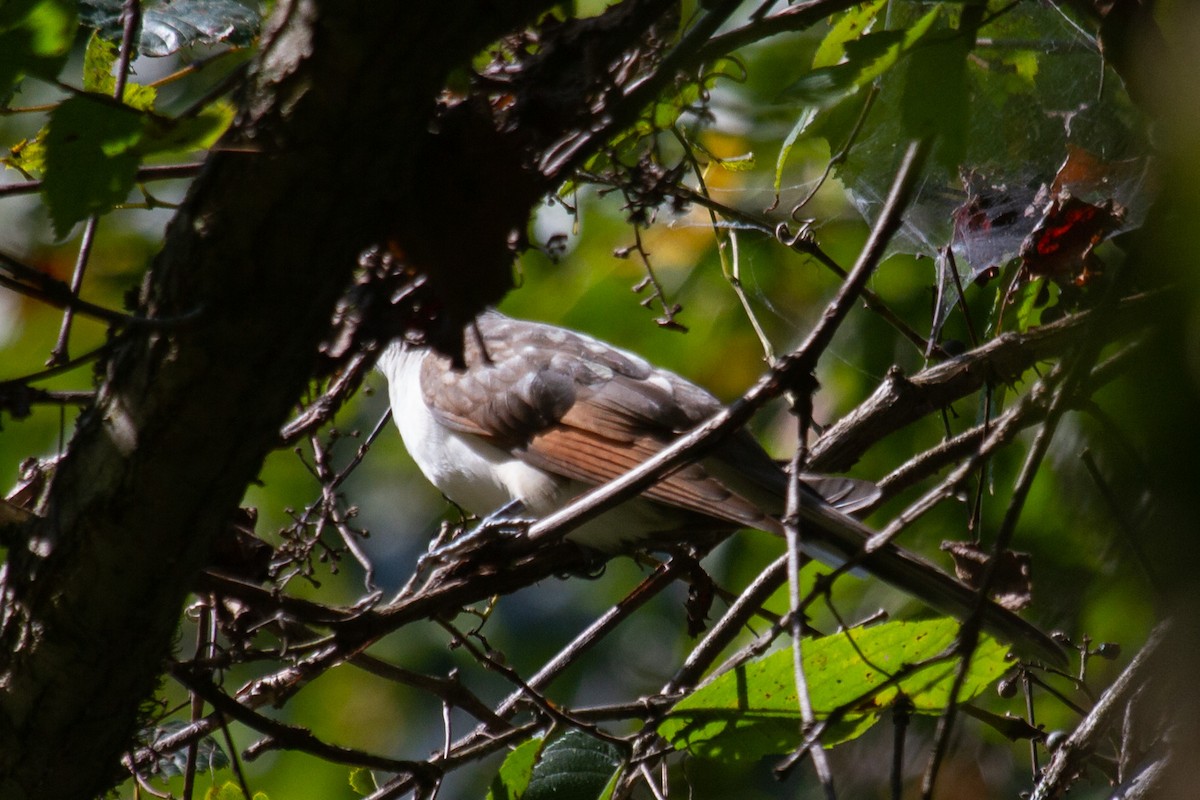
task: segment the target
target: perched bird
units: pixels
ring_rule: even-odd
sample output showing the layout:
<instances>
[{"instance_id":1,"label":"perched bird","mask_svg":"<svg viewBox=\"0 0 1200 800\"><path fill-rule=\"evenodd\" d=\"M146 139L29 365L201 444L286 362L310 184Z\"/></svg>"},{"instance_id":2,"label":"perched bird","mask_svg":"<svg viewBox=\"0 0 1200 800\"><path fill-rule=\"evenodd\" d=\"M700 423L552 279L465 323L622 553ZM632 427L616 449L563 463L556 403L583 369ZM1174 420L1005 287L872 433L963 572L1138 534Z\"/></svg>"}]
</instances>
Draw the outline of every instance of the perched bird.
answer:
<instances>
[{"instance_id":1,"label":"perched bird","mask_svg":"<svg viewBox=\"0 0 1200 800\"><path fill-rule=\"evenodd\" d=\"M465 510L483 516L499 511L521 517L539 517L558 509L578 495L633 468L722 409L720 402L705 390L626 351L569 329L510 318L489 310L467 327L462 365L457 365L447 356L397 340L382 352L377 365L387 378L393 416L408 450L420 470L445 496ZM743 527L781 533L787 485L787 473L743 430L729 437L697 462L674 472L644 492L576 528L565 538L606 553L722 535ZM802 479L800 516L805 551L835 566L853 557L868 572L942 612L964 618L976 604L975 592L914 554L890 544L864 555L863 548L872 531L845 513L875 499L874 486L850 479L805 475ZM1062 650L1040 631L1008 610L987 602L984 613L984 628L1030 655L1061 664Z\"/></svg>"}]
</instances>

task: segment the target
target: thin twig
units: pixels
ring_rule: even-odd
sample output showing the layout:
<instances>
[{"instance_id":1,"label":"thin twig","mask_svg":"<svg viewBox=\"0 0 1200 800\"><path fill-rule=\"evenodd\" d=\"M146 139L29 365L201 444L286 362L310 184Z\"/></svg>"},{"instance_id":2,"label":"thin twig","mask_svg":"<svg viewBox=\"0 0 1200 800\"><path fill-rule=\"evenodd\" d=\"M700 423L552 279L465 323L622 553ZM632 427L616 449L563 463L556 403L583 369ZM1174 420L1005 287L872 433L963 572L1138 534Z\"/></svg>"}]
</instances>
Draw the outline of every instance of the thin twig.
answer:
<instances>
[{"instance_id":1,"label":"thin twig","mask_svg":"<svg viewBox=\"0 0 1200 800\"><path fill-rule=\"evenodd\" d=\"M877 84L872 84L868 89L861 108L853 126L839 150L829 158L822 173L808 192L801 200L792 207L789 216L793 221L800 222L799 212L808 204L827 181L832 174L834 169L845 162L862 129L879 93L879 88ZM775 201L778 202L778 194Z\"/></svg>"},{"instance_id":2,"label":"thin twig","mask_svg":"<svg viewBox=\"0 0 1200 800\"><path fill-rule=\"evenodd\" d=\"M675 198L699 205L742 227L774 238L790 249L812 258L843 281L848 274L810 235L792 234L788 231L786 224L773 222L761 215L752 213L724 204L683 184L671 184L666 187ZM879 296L868 288L864 288L862 294L863 303L871 311L883 319L923 354L931 348L926 340L891 310ZM613 181L602 176L582 173L580 178L599 185L610 186L615 185Z\"/></svg>"},{"instance_id":3,"label":"thin twig","mask_svg":"<svg viewBox=\"0 0 1200 800\"><path fill-rule=\"evenodd\" d=\"M787 543L787 565L790 613L787 627L791 638L792 665L799 709L802 735L816 727L816 719L808 689L807 679L803 663L803 616L799 610L802 604L800 578L803 557L802 552L803 530L799 513L801 487L800 476L803 470L806 451L805 445L811 414L811 395L804 395L800 400L798 442L788 475L787 508L783 520L784 531ZM827 800L836 800L832 773L823 747L819 745L808 749L808 753Z\"/></svg>"},{"instance_id":4,"label":"thin twig","mask_svg":"<svg viewBox=\"0 0 1200 800\"><path fill-rule=\"evenodd\" d=\"M204 163L192 163L145 166L139 168L135 175L135 181L141 183L165 180L188 179L197 177ZM0 187L0 198L36 193L42 189L43 183L42 179L9 183Z\"/></svg>"},{"instance_id":5,"label":"thin twig","mask_svg":"<svg viewBox=\"0 0 1200 800\"><path fill-rule=\"evenodd\" d=\"M660 566L654 573L645 579L629 594L597 619L541 667L526 683L535 690L542 690L564 671L637 610L672 584L678 577L683 566L673 561ZM523 693L518 690L507 697L496 707L496 715L503 719L511 716L523 697ZM475 736L485 732L480 730L471 735Z\"/></svg>"},{"instance_id":6,"label":"thin twig","mask_svg":"<svg viewBox=\"0 0 1200 800\"><path fill-rule=\"evenodd\" d=\"M142 19L142 14L139 0L123 0L120 21L122 25L122 38L119 46L113 95L114 99L120 103L124 103L124 95L134 51L134 41L140 31Z\"/></svg>"},{"instance_id":7,"label":"thin twig","mask_svg":"<svg viewBox=\"0 0 1200 800\"><path fill-rule=\"evenodd\" d=\"M1060 356L1069 351L1097 311L1091 309L1021 333L1004 334L965 354L927 368L908 378L895 367L872 395L857 408L829 427L811 447L810 470L840 472L850 468L872 443L979 389L990 381L997 384L1016 382L1038 361ZM1160 291L1123 298L1106 316L1099 340L1106 342L1149 325L1162 310L1166 295Z\"/></svg>"},{"instance_id":8,"label":"thin twig","mask_svg":"<svg viewBox=\"0 0 1200 800\"><path fill-rule=\"evenodd\" d=\"M722 237L716 211L711 205L706 207L717 246L717 250L723 274L731 286L743 309L745 315L760 342L767 364L772 365L775 360L774 349L746 296L740 275L740 262L736 231L729 231L727 238ZM671 129L674 136L684 150L685 156L697 181L698 193L705 197L710 197L704 176L704 172L695 156L691 144L676 125ZM726 253L727 243L732 252L729 257Z\"/></svg>"},{"instance_id":9,"label":"thin twig","mask_svg":"<svg viewBox=\"0 0 1200 800\"><path fill-rule=\"evenodd\" d=\"M208 657L210 627L212 620L210 600L201 601L196 634L195 657L199 659ZM187 746L185 767L183 796L184 800L191 800L193 796L198 754L199 740L194 740ZM203 717L204 700L196 693L190 691L190 721L194 723Z\"/></svg>"},{"instance_id":10,"label":"thin twig","mask_svg":"<svg viewBox=\"0 0 1200 800\"><path fill-rule=\"evenodd\" d=\"M98 214L93 214L86 220L69 287L72 295L78 298L82 285L83 279L92 250L99 219ZM67 305L63 312L63 316L57 340L47 361L47 366L57 366L69 361L68 343L74 314L72 305Z\"/></svg>"},{"instance_id":11,"label":"thin twig","mask_svg":"<svg viewBox=\"0 0 1200 800\"><path fill-rule=\"evenodd\" d=\"M538 168L551 184L561 183L580 163L602 143L608 142L654 99L660 94L664 85L674 80L677 72L696 62L696 54L740 4L742 0L721 0L708 5L706 12L680 39L674 48L664 56L653 73L630 86L615 102L609 104L600 124L578 135L566 139L543 154Z\"/></svg>"},{"instance_id":12,"label":"thin twig","mask_svg":"<svg viewBox=\"0 0 1200 800\"><path fill-rule=\"evenodd\" d=\"M1159 580L1154 569L1140 543L1141 531L1129 515L1126 504L1119 499L1105 478L1090 451L1084 448L1080 458L1099 493L1126 545L1146 580L1146 587L1153 592L1163 585Z\"/></svg>"},{"instance_id":13,"label":"thin twig","mask_svg":"<svg viewBox=\"0 0 1200 800\"><path fill-rule=\"evenodd\" d=\"M229 755L230 765L244 797L254 797L251 791L243 769L240 756L236 749L228 723L221 711L215 711L213 716L217 718Z\"/></svg>"},{"instance_id":14,"label":"thin twig","mask_svg":"<svg viewBox=\"0 0 1200 800\"><path fill-rule=\"evenodd\" d=\"M206 677L177 664L170 673L185 686L201 697L219 712L269 737L270 743L259 745L253 749L252 756L267 749L284 747L310 753L331 762L397 772L426 773L430 770L426 763L394 759L324 742L304 728L279 722L266 717L225 694Z\"/></svg>"},{"instance_id":15,"label":"thin twig","mask_svg":"<svg viewBox=\"0 0 1200 800\"><path fill-rule=\"evenodd\" d=\"M10 275L0 274L0 286L41 301L53 307L62 309L71 308L76 312L113 325L156 329L174 327L192 320L198 316L198 311L174 318L146 318L114 311L95 305L74 295L69 285L25 264L18 259L0 250L0 263Z\"/></svg>"},{"instance_id":16,"label":"thin twig","mask_svg":"<svg viewBox=\"0 0 1200 800\"><path fill-rule=\"evenodd\" d=\"M1101 337L1088 337L1085 331L1075 350L1060 366L1061 383L1050 402L1044 423L1037 433L1018 474L1005 515L997 532L990 557L978 582L977 603L960 628L960 646L963 658L956 675L945 714L940 718L933 751L923 778L922 793L924 798L931 798L942 757L946 751L954 723L958 697L966 680L970 657L977 643L981 628L983 607L1000 568L1000 554L1008 550L1034 479L1055 434L1060 420L1074 399L1078 386L1082 384L1100 348ZM1108 299L1097 311L1110 312L1114 304L1114 288ZM1104 312L1092 319L1088 327L1093 329L1107 316Z\"/></svg>"},{"instance_id":17,"label":"thin twig","mask_svg":"<svg viewBox=\"0 0 1200 800\"><path fill-rule=\"evenodd\" d=\"M596 738L624 747L626 743L621 739L611 735L594 725L574 718L569 712L551 702L539 691L533 687L514 670L476 645L470 638L444 619L439 619L435 621L454 638L455 645L465 648L475 660L484 667L501 675L519 688L524 700L528 701L549 718L558 723L583 730Z\"/></svg>"},{"instance_id":18,"label":"thin twig","mask_svg":"<svg viewBox=\"0 0 1200 800\"><path fill-rule=\"evenodd\" d=\"M862 510L869 512L907 487L975 452L997 424L1005 424L1014 434L1044 420L1048 407L1043 398L1032 403L1013 405L999 417L960 433L915 456L876 483L881 493L880 500ZM1136 359L1142 349L1135 345L1118 352L1105 362L1093 369L1085 388L1077 393L1077 401L1072 405L1089 411L1093 405L1087 398L1114 379Z\"/></svg>"},{"instance_id":19,"label":"thin twig","mask_svg":"<svg viewBox=\"0 0 1200 800\"><path fill-rule=\"evenodd\" d=\"M901 800L903 793L903 771L906 737L912 714L912 704L905 695L901 694L892 705L893 727L893 749L890 785L891 783L892 800Z\"/></svg>"},{"instance_id":20,"label":"thin twig","mask_svg":"<svg viewBox=\"0 0 1200 800\"><path fill-rule=\"evenodd\" d=\"M743 592L720 620L713 626L705 637L689 654L683 665L675 673L662 691L662 695L671 695L692 687L702 674L736 636L744 624L757 613L757 609L787 579L787 554L778 558L758 574L753 582Z\"/></svg>"}]
</instances>

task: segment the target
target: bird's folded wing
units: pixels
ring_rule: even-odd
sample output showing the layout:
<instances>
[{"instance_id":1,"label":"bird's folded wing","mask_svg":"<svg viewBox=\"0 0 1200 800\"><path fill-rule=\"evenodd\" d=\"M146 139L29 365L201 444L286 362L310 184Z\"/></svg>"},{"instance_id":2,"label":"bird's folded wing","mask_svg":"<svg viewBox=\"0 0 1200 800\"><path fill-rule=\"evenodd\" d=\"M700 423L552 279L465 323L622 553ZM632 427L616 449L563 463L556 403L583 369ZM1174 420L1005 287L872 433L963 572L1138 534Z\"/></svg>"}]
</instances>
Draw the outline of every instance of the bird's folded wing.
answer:
<instances>
[{"instance_id":1,"label":"bird's folded wing","mask_svg":"<svg viewBox=\"0 0 1200 800\"><path fill-rule=\"evenodd\" d=\"M533 437L522 450L528 462L542 469L590 485L603 484L629 471L661 450L663 444L646 436L632 441L614 441L592 431L563 425L558 425ZM643 492L643 496L676 507L706 515L728 523L733 527L753 527L771 531L779 531L779 523L755 504L738 495L707 473L701 464L691 464L675 471Z\"/></svg>"}]
</instances>

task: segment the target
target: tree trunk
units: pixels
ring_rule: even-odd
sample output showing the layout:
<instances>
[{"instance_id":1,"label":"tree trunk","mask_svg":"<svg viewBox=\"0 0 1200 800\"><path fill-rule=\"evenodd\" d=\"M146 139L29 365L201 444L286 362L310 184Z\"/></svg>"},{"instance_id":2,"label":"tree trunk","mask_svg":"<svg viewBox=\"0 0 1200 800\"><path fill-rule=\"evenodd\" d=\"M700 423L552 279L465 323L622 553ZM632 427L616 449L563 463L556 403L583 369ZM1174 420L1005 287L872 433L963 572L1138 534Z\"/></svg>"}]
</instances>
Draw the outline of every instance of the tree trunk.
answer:
<instances>
[{"instance_id":1,"label":"tree trunk","mask_svg":"<svg viewBox=\"0 0 1200 800\"><path fill-rule=\"evenodd\" d=\"M137 313L178 323L128 328L117 338L105 364L98 401L82 417L50 490L47 513L15 533L2 585L4 609L0 627L0 798L90 798L105 792L120 777L119 758L130 746L140 724L138 708L156 689L192 580L204 565L215 533L230 519L312 372L316 349L360 251L419 201L424 188L411 180L446 73L550 2L543 0L396 3L291 1L280 3L264 37L235 128L209 160L168 229L166 242L145 282Z\"/></svg>"}]
</instances>

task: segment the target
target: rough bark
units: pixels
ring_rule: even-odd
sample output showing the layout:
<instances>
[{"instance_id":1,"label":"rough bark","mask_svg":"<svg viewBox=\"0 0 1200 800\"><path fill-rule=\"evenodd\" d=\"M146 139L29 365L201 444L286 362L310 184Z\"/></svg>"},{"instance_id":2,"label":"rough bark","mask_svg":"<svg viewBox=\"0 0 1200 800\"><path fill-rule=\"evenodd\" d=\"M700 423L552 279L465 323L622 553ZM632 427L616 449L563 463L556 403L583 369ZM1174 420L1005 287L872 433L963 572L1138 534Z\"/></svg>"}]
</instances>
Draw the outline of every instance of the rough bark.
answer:
<instances>
[{"instance_id":1,"label":"rough bark","mask_svg":"<svg viewBox=\"0 0 1200 800\"><path fill-rule=\"evenodd\" d=\"M424 188L411 179L438 92L449 70L547 4L544 0L396 3L295 1L280 3L264 41L229 148L212 156L168 230L166 244L145 281L139 312L153 317L187 317L175 328L128 330L121 335L106 365L97 405L83 416L51 486L46 516L18 531L1 585L5 609L0 628L0 797L45 799L97 797L119 777L118 758L131 744L138 725L138 706L155 690L192 580L205 562L213 536L232 515L306 383L336 300L348 281L356 254L420 199Z\"/></svg>"}]
</instances>

